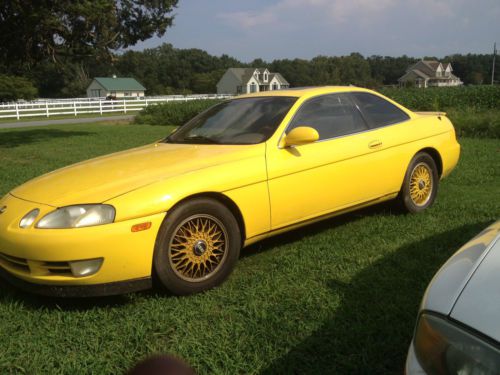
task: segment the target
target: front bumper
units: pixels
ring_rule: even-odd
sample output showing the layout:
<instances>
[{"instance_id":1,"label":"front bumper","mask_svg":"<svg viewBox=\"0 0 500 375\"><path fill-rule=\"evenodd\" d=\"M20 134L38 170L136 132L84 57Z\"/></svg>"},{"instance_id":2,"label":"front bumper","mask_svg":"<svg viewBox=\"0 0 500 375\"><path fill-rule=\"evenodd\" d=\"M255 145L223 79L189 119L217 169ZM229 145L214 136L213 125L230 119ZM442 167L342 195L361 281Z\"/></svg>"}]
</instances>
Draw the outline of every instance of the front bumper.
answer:
<instances>
[{"instance_id":1,"label":"front bumper","mask_svg":"<svg viewBox=\"0 0 500 375\"><path fill-rule=\"evenodd\" d=\"M416 356L416 354L414 349L413 342L412 343L409 349L405 366L405 374L408 375L427 375L420 365L420 364Z\"/></svg>"},{"instance_id":2,"label":"front bumper","mask_svg":"<svg viewBox=\"0 0 500 375\"><path fill-rule=\"evenodd\" d=\"M147 278L100 284L78 285L47 285L32 283L17 278L7 271L0 267L0 278L6 281L15 287L27 292L45 296L70 298L95 297L117 295L150 289L152 286L152 279L149 277Z\"/></svg>"},{"instance_id":3,"label":"front bumper","mask_svg":"<svg viewBox=\"0 0 500 375\"><path fill-rule=\"evenodd\" d=\"M1 273L16 284L27 289L41 294L62 295L94 295L117 294L122 290L126 291L144 289L150 284L154 247L158 231L166 213L98 226L82 228L62 229L37 229L33 227L26 229L19 228L19 221L28 212L35 208L41 209L37 220L55 208L7 195L4 199L0 200L0 207L7 206L5 212L0 215L0 265ZM98 272L92 275L83 277L75 277L66 265L71 262L97 258L103 258L103 262ZM131 226L144 222L151 222L151 229L132 233ZM95 288L94 292L84 291L88 287Z\"/></svg>"}]
</instances>

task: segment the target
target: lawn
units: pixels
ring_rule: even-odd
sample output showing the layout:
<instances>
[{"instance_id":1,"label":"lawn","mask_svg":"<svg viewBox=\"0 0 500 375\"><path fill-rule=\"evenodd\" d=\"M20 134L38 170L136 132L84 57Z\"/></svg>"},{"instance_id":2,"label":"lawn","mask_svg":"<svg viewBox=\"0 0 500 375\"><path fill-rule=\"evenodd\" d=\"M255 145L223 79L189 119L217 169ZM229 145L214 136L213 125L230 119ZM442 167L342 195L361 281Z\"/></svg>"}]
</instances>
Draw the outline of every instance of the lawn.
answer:
<instances>
[{"instance_id":1,"label":"lawn","mask_svg":"<svg viewBox=\"0 0 500 375\"><path fill-rule=\"evenodd\" d=\"M5 283L0 283L0 373L51 374L120 373L136 361L152 353L172 353L184 358L201 373L235 374L242 373L282 374L286 373L319 374L330 373L401 374L419 303L426 286L441 264L466 241L500 216L500 139L460 139L464 151L458 167L441 185L436 204L424 213L416 215L400 215L386 204L345 215L258 243L244 250L236 270L224 285L203 294L180 298L153 291L102 299L64 300L35 297L13 289ZM0 195L26 180L48 171L80 160L139 145L161 138L170 129L155 126L86 124L7 130L0 130Z\"/></svg>"}]
</instances>

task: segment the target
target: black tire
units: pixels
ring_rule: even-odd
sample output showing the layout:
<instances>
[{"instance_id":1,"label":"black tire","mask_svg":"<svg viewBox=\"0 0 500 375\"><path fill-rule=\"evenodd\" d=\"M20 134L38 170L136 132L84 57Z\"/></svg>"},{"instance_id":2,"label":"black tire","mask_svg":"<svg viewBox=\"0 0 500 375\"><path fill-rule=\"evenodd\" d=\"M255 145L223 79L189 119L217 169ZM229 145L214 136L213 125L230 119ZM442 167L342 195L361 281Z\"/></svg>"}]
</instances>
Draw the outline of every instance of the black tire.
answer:
<instances>
[{"instance_id":1,"label":"black tire","mask_svg":"<svg viewBox=\"0 0 500 375\"><path fill-rule=\"evenodd\" d=\"M431 206L435 201L438 189L439 177L436 164L433 158L428 154L424 152L420 152L414 156L409 165L404 178L403 184L397 199L400 206L403 210L412 213L417 213L422 211ZM427 182L423 179L419 180L414 173L426 169L431 182L430 189ZM418 191L412 195L412 187L415 188L415 185L418 185ZM424 191L428 192L421 197L415 196L423 192ZM415 178L412 180L412 175ZM416 180L420 181L417 184ZM422 190L419 188L423 186Z\"/></svg>"},{"instance_id":2,"label":"black tire","mask_svg":"<svg viewBox=\"0 0 500 375\"><path fill-rule=\"evenodd\" d=\"M155 277L167 290L176 295L186 295L201 292L212 288L222 283L230 274L238 260L242 244L241 233L237 220L228 208L216 200L208 198L195 198L181 204L168 212L157 237L153 259L153 270ZM212 227L216 229L211 230L207 229Z\"/></svg>"}]
</instances>

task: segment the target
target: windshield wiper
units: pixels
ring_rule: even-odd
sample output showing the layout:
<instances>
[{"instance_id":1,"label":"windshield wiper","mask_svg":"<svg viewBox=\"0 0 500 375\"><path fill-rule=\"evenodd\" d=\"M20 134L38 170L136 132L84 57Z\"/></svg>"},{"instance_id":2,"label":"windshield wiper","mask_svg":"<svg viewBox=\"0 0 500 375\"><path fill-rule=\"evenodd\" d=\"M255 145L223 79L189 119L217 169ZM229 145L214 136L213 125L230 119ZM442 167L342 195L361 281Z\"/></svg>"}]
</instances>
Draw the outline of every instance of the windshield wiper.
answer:
<instances>
[{"instance_id":1,"label":"windshield wiper","mask_svg":"<svg viewBox=\"0 0 500 375\"><path fill-rule=\"evenodd\" d=\"M193 136L185 137L180 141L183 142L187 142L192 141L199 142L207 144L219 144L219 141L216 140L206 136L200 135L191 135Z\"/></svg>"}]
</instances>

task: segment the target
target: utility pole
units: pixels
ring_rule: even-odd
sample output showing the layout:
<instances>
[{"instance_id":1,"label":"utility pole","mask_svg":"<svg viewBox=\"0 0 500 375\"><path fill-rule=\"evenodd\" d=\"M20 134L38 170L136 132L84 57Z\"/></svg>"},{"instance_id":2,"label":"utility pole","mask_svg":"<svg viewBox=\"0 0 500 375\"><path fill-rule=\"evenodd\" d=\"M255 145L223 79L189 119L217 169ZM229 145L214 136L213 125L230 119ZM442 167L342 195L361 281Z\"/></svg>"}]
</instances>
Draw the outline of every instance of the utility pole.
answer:
<instances>
[{"instance_id":1,"label":"utility pole","mask_svg":"<svg viewBox=\"0 0 500 375\"><path fill-rule=\"evenodd\" d=\"M492 71L491 81L491 85L494 85L494 80L495 68L496 52L497 52L496 47L496 41L494 44L493 56Z\"/></svg>"}]
</instances>

